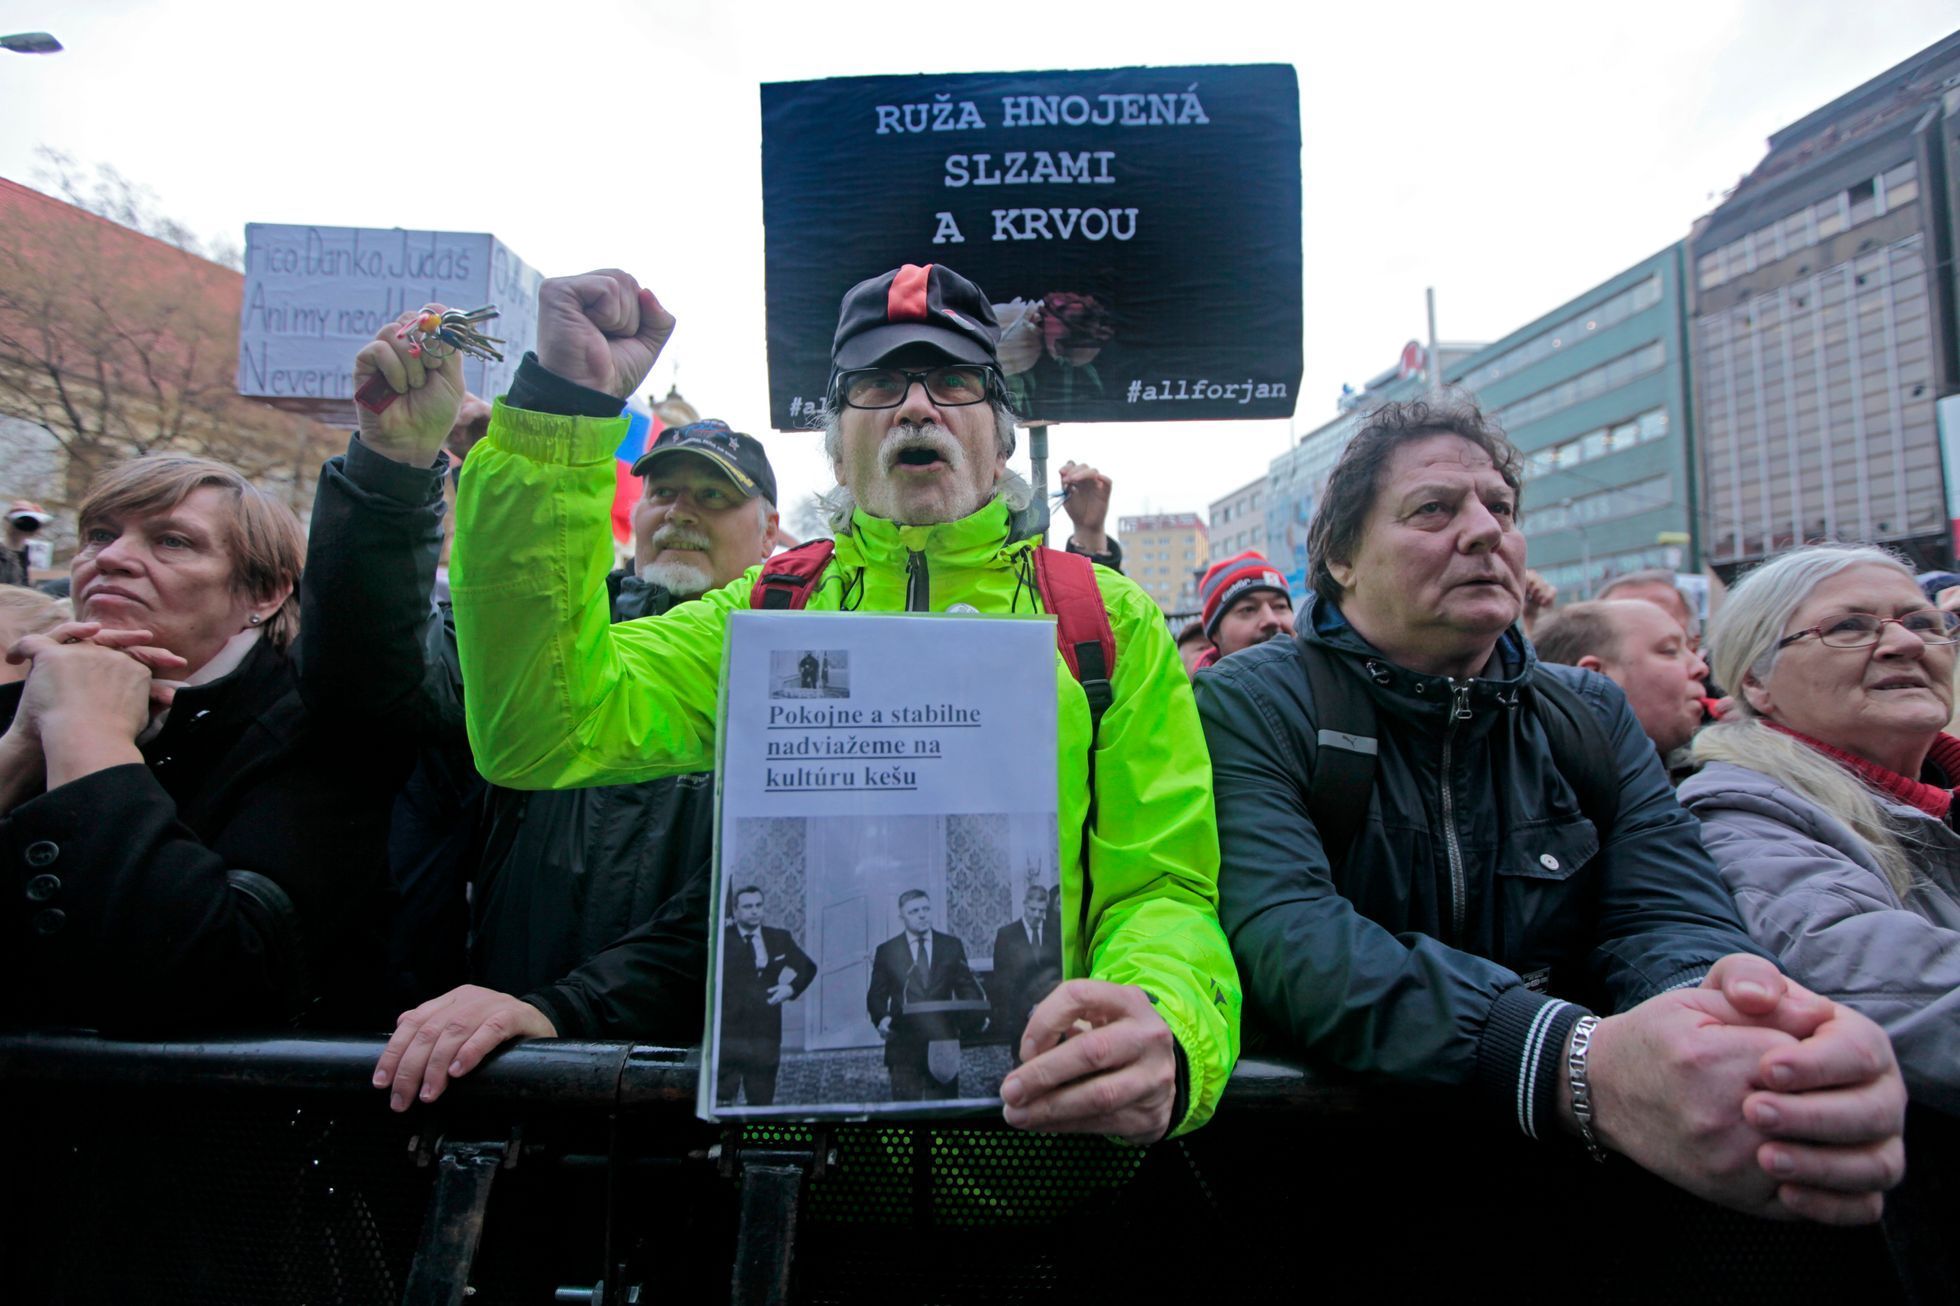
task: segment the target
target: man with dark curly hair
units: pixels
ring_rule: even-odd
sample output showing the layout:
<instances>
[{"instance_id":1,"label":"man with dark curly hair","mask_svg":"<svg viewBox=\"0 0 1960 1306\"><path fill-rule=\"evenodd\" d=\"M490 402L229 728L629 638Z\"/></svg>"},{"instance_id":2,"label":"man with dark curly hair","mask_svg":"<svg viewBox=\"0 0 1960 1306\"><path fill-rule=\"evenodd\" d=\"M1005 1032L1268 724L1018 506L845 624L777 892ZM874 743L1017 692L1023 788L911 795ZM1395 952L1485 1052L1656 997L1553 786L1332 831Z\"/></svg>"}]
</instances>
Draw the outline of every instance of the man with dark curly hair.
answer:
<instances>
[{"instance_id":1,"label":"man with dark curly hair","mask_svg":"<svg viewBox=\"0 0 1960 1306\"><path fill-rule=\"evenodd\" d=\"M1242 970L1250 1013L1310 1061L1386 1081L1457 1088L1530 1138L1570 1133L1598 1158L1613 1150L1689 1192L1744 1211L1845 1223L1874 1220L1902 1171L1903 1088L1889 1042L1871 1020L1789 982L1747 936L1688 815L1676 804L1657 754L1616 685L1597 672L1541 664L1517 628L1526 589L1518 453L1472 404L1448 401L1387 406L1372 414L1336 464L1308 535L1313 594L1296 618L1300 638L1268 641L1222 661L1195 681L1214 771L1221 845L1221 914Z\"/></svg>"}]
</instances>

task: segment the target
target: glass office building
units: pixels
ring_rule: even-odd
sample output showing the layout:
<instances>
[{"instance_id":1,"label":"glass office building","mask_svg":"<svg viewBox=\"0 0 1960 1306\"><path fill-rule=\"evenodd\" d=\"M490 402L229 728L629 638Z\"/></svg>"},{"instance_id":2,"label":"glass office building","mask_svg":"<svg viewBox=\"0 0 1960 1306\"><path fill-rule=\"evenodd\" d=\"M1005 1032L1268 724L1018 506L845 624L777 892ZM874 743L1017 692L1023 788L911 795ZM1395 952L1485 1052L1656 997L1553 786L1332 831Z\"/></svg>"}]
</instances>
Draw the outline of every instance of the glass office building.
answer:
<instances>
[{"instance_id":1,"label":"glass office building","mask_svg":"<svg viewBox=\"0 0 1960 1306\"><path fill-rule=\"evenodd\" d=\"M1559 588L1561 600L1587 597L1614 575L1650 567L1693 570L1700 566L1690 528L1695 491L1684 341L1684 248L1678 243L1632 266L1475 354L1445 376L1496 419L1524 455L1523 523L1530 566Z\"/></svg>"},{"instance_id":2,"label":"glass office building","mask_svg":"<svg viewBox=\"0 0 1960 1306\"><path fill-rule=\"evenodd\" d=\"M1702 480L1700 536L1709 561L1724 579L1791 544L1823 539L1885 542L1927 567L1947 567L1953 556L1935 415L1935 399L1958 388L1954 358L1953 198L1947 174L1953 146L1955 93L1945 85L1960 74L1960 34L1909 59L1770 137L1767 156L1689 237L1693 270L1692 342Z\"/></svg>"}]
</instances>

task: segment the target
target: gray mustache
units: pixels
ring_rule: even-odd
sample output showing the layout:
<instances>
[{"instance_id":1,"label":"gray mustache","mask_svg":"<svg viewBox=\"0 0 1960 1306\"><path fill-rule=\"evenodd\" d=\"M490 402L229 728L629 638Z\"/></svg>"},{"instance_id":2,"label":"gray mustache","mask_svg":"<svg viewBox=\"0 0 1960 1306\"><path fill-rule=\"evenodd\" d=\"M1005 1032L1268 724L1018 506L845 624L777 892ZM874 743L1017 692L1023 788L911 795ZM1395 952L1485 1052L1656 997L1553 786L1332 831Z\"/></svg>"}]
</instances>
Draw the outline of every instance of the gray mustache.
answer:
<instances>
[{"instance_id":1,"label":"gray mustache","mask_svg":"<svg viewBox=\"0 0 1960 1306\"><path fill-rule=\"evenodd\" d=\"M903 450L913 448L926 448L931 450L957 471L962 465L963 459L961 447L944 428L936 424L920 425L899 425L882 440L879 453L881 465L888 467L894 466Z\"/></svg>"}]
</instances>

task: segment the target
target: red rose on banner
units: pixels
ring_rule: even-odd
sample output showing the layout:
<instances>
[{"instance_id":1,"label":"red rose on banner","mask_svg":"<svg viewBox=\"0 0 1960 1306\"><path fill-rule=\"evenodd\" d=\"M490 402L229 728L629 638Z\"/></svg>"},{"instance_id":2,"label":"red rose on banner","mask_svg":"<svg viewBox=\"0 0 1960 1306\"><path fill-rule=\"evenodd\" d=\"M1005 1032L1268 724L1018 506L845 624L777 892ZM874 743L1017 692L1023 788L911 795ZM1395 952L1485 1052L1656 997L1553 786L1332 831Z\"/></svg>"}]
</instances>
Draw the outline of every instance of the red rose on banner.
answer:
<instances>
[{"instance_id":1,"label":"red rose on banner","mask_svg":"<svg viewBox=\"0 0 1960 1306\"><path fill-rule=\"evenodd\" d=\"M1010 377L1026 372L1037 363L1045 347L1044 333L1041 325L1042 314L1040 305L1017 297L1008 303L992 305L1002 330L997 352L1002 371Z\"/></svg>"},{"instance_id":2,"label":"red rose on banner","mask_svg":"<svg viewBox=\"0 0 1960 1306\"><path fill-rule=\"evenodd\" d=\"M1085 366L1092 362L1115 333L1108 309L1092 296L1065 292L1049 292L1042 300L1041 325L1048 354L1057 360L1075 366Z\"/></svg>"}]
</instances>

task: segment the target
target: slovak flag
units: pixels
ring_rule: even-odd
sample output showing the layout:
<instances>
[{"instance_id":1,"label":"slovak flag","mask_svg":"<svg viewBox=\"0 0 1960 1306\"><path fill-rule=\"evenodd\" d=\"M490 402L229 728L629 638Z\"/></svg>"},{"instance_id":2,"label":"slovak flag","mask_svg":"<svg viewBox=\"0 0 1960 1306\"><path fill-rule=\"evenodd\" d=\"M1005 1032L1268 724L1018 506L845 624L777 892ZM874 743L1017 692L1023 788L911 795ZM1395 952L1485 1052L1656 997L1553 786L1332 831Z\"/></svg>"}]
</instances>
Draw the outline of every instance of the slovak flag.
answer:
<instances>
[{"instance_id":1,"label":"slovak flag","mask_svg":"<svg viewBox=\"0 0 1960 1306\"><path fill-rule=\"evenodd\" d=\"M633 503L640 497L641 485L630 469L664 427L659 419L629 405L625 411L629 423L626 435L615 451L616 484L611 516L613 533L617 544L624 546L630 542L632 535L630 515Z\"/></svg>"}]
</instances>

